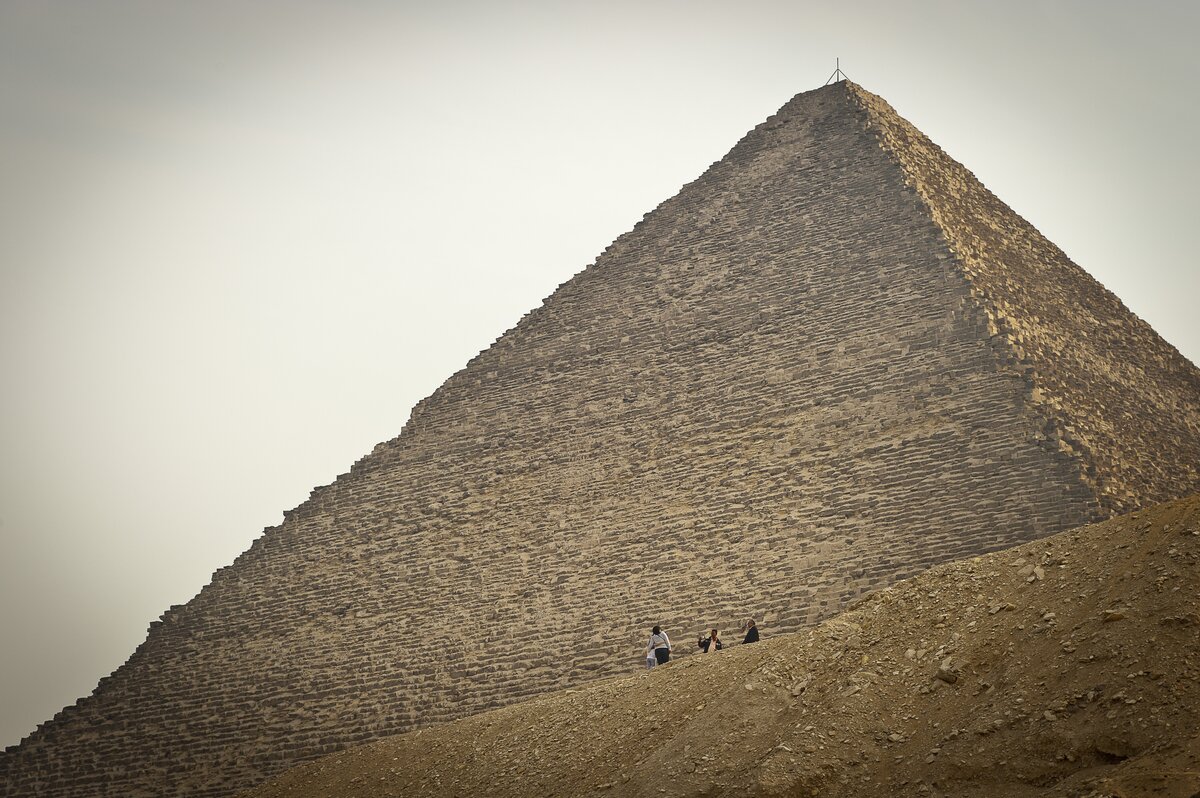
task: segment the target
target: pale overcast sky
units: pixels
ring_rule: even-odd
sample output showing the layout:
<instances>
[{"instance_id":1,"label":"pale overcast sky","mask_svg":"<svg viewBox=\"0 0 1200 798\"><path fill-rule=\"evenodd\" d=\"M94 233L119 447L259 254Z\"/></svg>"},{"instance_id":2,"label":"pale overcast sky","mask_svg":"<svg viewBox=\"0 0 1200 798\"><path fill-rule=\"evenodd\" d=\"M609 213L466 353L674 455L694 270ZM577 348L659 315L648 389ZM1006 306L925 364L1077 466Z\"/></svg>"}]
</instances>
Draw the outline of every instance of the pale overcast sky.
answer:
<instances>
[{"instance_id":1,"label":"pale overcast sky","mask_svg":"<svg viewBox=\"0 0 1200 798\"><path fill-rule=\"evenodd\" d=\"M1200 288L1195 255L1200 118L1195 50L1200 4L1067 2L606 2L602 3L138 2L0 0L0 543L0 744L12 744L124 662L163 609L188 600L269 525L401 428L411 408L654 207L724 154L743 134L795 94L824 84L838 56L850 77L886 99L1195 362L1200 340L1193 312Z\"/></svg>"}]
</instances>

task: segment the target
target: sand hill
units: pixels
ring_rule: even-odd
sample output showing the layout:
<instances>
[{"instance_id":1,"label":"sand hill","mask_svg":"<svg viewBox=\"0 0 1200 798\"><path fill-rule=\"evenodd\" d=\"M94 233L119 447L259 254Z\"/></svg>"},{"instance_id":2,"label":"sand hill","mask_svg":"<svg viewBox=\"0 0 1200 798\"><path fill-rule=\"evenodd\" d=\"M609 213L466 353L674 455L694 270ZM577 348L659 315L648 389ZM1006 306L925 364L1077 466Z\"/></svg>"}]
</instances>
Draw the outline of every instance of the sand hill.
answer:
<instances>
[{"instance_id":1,"label":"sand hill","mask_svg":"<svg viewBox=\"0 0 1200 798\"><path fill-rule=\"evenodd\" d=\"M1042 796L1046 795L1193 796L1200 792L1200 598L1200 497L1192 497L992 554L945 565L866 597L853 608L810 630L708 655L691 655L657 669L564 692L375 743L304 765L249 793L246 798L601 795ZM677 630L677 649L694 646L690 630Z\"/></svg>"}]
</instances>

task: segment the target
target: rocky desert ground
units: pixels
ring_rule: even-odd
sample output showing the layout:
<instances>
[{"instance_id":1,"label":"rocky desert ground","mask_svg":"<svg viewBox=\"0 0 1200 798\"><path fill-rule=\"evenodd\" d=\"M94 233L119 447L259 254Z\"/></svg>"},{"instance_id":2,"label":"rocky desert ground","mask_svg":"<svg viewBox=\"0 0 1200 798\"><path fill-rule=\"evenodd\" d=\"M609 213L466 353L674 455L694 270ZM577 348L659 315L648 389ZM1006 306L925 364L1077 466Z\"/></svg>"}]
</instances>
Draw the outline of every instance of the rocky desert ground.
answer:
<instances>
[{"instance_id":1,"label":"rocky desert ground","mask_svg":"<svg viewBox=\"0 0 1200 798\"><path fill-rule=\"evenodd\" d=\"M869 596L849 610L808 631L772 638L768 627L760 644L731 646L716 654L682 656L670 664L387 739L298 767L244 795L256 798L427 796L988 796L1143 796L1189 798L1200 794L1200 497L1192 497L984 556L948 564ZM694 646L693 629L676 631L676 650Z\"/></svg>"}]
</instances>

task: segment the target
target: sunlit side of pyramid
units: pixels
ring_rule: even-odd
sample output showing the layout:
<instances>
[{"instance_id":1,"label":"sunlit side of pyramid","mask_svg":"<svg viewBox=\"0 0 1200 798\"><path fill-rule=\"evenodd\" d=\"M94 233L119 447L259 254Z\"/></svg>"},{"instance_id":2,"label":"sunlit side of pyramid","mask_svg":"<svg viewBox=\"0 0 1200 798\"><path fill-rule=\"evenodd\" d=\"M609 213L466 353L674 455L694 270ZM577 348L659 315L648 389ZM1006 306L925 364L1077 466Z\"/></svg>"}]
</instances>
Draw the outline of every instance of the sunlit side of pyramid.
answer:
<instances>
[{"instance_id":1,"label":"sunlit side of pyramid","mask_svg":"<svg viewBox=\"0 0 1200 798\"><path fill-rule=\"evenodd\" d=\"M1181 495L1200 484L1197 441L1200 437L1200 372L1114 296L1067 258L1065 254L988 191L960 164L951 159L878 97L852 85L853 94L869 109L871 124L887 150L903 165L910 185L916 187L988 317L990 329L1003 338L1011 354L1025 361L1032 390L1026 398L1047 421L1044 434L1081 463L1084 478L1107 512L1124 512Z\"/></svg>"},{"instance_id":2,"label":"sunlit side of pyramid","mask_svg":"<svg viewBox=\"0 0 1200 798\"><path fill-rule=\"evenodd\" d=\"M768 635L796 629L834 613L854 597L939 562L1010 546L1135 506L1200 491L1200 373L1113 297L872 94L843 82L795 97L700 177L658 208L415 409L405 428L272 528L188 604L168 611L124 667L0 759L0 774L13 795L226 795L295 764L360 742L638 667L645 632L661 622L684 648L697 629L755 615Z\"/></svg>"}]
</instances>

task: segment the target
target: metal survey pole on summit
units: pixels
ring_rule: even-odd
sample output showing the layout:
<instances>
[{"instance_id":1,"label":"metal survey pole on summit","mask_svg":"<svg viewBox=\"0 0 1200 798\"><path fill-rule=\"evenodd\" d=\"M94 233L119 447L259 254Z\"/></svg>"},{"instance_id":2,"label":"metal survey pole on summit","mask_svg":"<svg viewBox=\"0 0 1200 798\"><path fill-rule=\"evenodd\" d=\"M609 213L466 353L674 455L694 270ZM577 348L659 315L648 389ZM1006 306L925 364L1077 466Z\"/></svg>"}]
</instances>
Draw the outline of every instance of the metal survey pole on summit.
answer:
<instances>
[{"instance_id":1,"label":"metal survey pole on summit","mask_svg":"<svg viewBox=\"0 0 1200 798\"><path fill-rule=\"evenodd\" d=\"M826 82L824 85L828 85L832 82L840 80L849 80L845 73L840 70L840 58L835 58L835 71Z\"/></svg>"}]
</instances>

